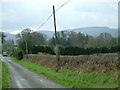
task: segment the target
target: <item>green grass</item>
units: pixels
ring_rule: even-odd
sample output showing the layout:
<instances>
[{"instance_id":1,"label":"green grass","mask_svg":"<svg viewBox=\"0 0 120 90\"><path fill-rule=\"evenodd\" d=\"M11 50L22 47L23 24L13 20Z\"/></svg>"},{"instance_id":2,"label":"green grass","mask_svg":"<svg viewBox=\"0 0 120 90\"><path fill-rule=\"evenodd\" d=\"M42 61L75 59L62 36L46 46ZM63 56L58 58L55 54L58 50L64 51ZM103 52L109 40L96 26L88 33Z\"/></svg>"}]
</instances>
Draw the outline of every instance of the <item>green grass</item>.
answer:
<instances>
[{"instance_id":1,"label":"green grass","mask_svg":"<svg viewBox=\"0 0 120 90\"><path fill-rule=\"evenodd\" d=\"M2 89L2 61L0 59L0 89Z\"/></svg>"},{"instance_id":2,"label":"green grass","mask_svg":"<svg viewBox=\"0 0 120 90\"><path fill-rule=\"evenodd\" d=\"M54 81L60 84L69 88L116 88L118 87L118 83L117 80L118 82L117 74L111 73L112 72L108 73L102 73L101 70L94 72L90 73L86 73L82 72L78 74L77 72L72 72L68 70L64 69L65 70L61 70L58 72L56 72L50 68L43 66L39 64L35 64L31 62L26 61L18 60L15 58L11 57L11 59L15 61L17 63L30 70L38 74L43 75L49 79Z\"/></svg>"},{"instance_id":3,"label":"green grass","mask_svg":"<svg viewBox=\"0 0 120 90\"><path fill-rule=\"evenodd\" d=\"M2 62L2 88L10 88L10 79L11 81L10 77L10 73L8 68L4 62Z\"/></svg>"}]
</instances>

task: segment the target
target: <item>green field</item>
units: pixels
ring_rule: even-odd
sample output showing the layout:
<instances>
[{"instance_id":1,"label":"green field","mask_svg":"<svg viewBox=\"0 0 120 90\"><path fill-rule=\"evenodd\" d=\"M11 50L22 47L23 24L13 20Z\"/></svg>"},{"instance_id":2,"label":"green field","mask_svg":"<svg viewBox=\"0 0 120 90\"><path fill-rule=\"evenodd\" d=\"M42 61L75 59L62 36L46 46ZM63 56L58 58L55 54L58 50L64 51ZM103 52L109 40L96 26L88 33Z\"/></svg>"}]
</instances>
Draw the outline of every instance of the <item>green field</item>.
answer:
<instances>
[{"instance_id":1,"label":"green field","mask_svg":"<svg viewBox=\"0 0 120 90\"><path fill-rule=\"evenodd\" d=\"M1 69L2 73L2 75L0 72L0 76L2 76L2 80L1 85L2 83L2 88L10 88L10 73L5 63L4 62L0 62L1 64L0 65L3 65L1 66L0 67L2 67L2 71Z\"/></svg>"},{"instance_id":2,"label":"green field","mask_svg":"<svg viewBox=\"0 0 120 90\"><path fill-rule=\"evenodd\" d=\"M61 70L58 72L56 72L50 68L42 66L43 65L37 64L33 64L35 63L19 60L18 60L15 58L11 57L11 59L15 61L15 62L32 71L38 74L43 75L43 76L48 78L49 79L54 81L64 86L71 88L117 88L118 86L118 77L117 72L115 73L111 72L105 73L101 72L101 70L95 72L89 73L84 73L82 69L79 71L82 71L78 74L77 72L72 72L68 70L64 69L65 70Z\"/></svg>"}]
</instances>

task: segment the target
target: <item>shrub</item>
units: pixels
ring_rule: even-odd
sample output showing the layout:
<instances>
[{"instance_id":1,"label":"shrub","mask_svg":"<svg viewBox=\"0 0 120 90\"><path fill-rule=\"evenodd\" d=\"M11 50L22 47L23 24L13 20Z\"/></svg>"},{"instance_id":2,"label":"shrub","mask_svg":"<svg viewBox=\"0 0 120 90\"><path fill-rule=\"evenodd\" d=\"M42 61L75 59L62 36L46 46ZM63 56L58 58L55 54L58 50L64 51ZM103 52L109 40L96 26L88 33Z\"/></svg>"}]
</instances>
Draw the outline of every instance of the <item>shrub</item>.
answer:
<instances>
[{"instance_id":1,"label":"shrub","mask_svg":"<svg viewBox=\"0 0 120 90\"><path fill-rule=\"evenodd\" d=\"M13 53L12 55L18 59L21 60L23 58L23 54L22 50L19 50L15 49L14 48Z\"/></svg>"},{"instance_id":2,"label":"shrub","mask_svg":"<svg viewBox=\"0 0 120 90\"><path fill-rule=\"evenodd\" d=\"M46 55L46 53L40 52L36 53L39 55Z\"/></svg>"},{"instance_id":3,"label":"shrub","mask_svg":"<svg viewBox=\"0 0 120 90\"><path fill-rule=\"evenodd\" d=\"M50 54L54 55L55 54L52 48L53 47L47 46L33 46L32 51L33 54L37 54L38 52L47 53L45 54Z\"/></svg>"},{"instance_id":4,"label":"shrub","mask_svg":"<svg viewBox=\"0 0 120 90\"><path fill-rule=\"evenodd\" d=\"M21 50L20 49L17 53L17 57L20 61L23 57L23 54Z\"/></svg>"},{"instance_id":5,"label":"shrub","mask_svg":"<svg viewBox=\"0 0 120 90\"><path fill-rule=\"evenodd\" d=\"M98 53L111 53L120 52L120 48L117 46L116 46L109 48L105 47L95 48L90 47L92 48L85 48L87 49L73 46L65 46L67 47L63 46L65 47L62 46L58 48L60 49L59 50L61 55L88 55Z\"/></svg>"},{"instance_id":6,"label":"shrub","mask_svg":"<svg viewBox=\"0 0 120 90\"><path fill-rule=\"evenodd\" d=\"M88 55L98 53L112 53L119 52L120 50L120 46L118 47L119 46L110 47L112 48L102 47L97 48L99 47L94 48L90 47L85 49L86 48L82 48L74 46L59 46L59 51L60 55ZM55 55L54 50L54 48L53 50L54 46L52 47L48 46L34 46L32 49L32 53L34 54L38 54L36 53L40 52L48 54Z\"/></svg>"}]
</instances>

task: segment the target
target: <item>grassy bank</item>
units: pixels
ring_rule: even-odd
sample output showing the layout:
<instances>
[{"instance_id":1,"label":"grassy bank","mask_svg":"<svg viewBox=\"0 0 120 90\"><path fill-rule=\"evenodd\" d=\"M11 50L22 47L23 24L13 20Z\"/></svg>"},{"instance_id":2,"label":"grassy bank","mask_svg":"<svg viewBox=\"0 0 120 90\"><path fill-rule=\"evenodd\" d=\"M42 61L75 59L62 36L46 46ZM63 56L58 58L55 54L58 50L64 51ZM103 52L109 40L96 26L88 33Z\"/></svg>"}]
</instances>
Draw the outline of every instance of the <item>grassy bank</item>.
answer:
<instances>
[{"instance_id":1,"label":"grassy bank","mask_svg":"<svg viewBox=\"0 0 120 90\"><path fill-rule=\"evenodd\" d=\"M2 61L0 59L0 89L2 89Z\"/></svg>"},{"instance_id":2,"label":"grassy bank","mask_svg":"<svg viewBox=\"0 0 120 90\"><path fill-rule=\"evenodd\" d=\"M10 88L10 73L8 68L4 62L0 62L3 64L1 64L0 65L2 65L2 88Z\"/></svg>"},{"instance_id":3,"label":"grassy bank","mask_svg":"<svg viewBox=\"0 0 120 90\"><path fill-rule=\"evenodd\" d=\"M33 64L35 63L19 60L18 60L15 58L11 57L11 59L15 61L17 63L30 70L38 74L46 76L47 78L56 82L60 83L60 84L70 88L114 88L118 87L118 83L117 80L118 82L117 74L111 72L109 73L104 73L100 71L101 70L95 72L89 73L84 73L81 68L81 72L79 74L76 72L72 72L68 70L61 70L58 72L56 72L50 68L42 66L43 65L37 64Z\"/></svg>"}]
</instances>

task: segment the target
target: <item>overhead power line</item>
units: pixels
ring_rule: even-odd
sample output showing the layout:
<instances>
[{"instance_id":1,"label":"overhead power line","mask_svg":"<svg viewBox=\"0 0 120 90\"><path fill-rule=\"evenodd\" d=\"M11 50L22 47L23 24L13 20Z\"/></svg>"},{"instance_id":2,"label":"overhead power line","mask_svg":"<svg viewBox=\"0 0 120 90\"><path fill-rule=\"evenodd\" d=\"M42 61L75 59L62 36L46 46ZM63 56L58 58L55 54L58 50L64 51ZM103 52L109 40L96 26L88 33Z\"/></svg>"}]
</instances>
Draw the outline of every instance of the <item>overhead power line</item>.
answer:
<instances>
[{"instance_id":1,"label":"overhead power line","mask_svg":"<svg viewBox=\"0 0 120 90\"><path fill-rule=\"evenodd\" d=\"M51 14L50 15L40 26L35 30L41 29L40 28L45 25L48 20L52 17L53 13ZM56 10L54 11L57 12L59 10L71 0L69 0L67 1L63 4Z\"/></svg>"},{"instance_id":2,"label":"overhead power line","mask_svg":"<svg viewBox=\"0 0 120 90\"><path fill-rule=\"evenodd\" d=\"M66 1L64 4L63 4L56 10L54 11L56 12L69 2L71 0Z\"/></svg>"},{"instance_id":3,"label":"overhead power line","mask_svg":"<svg viewBox=\"0 0 120 90\"><path fill-rule=\"evenodd\" d=\"M53 13L44 21L46 22L44 22L40 25L41 26L37 28L37 30L41 28L43 25L44 27L44 25L51 17Z\"/></svg>"}]
</instances>

